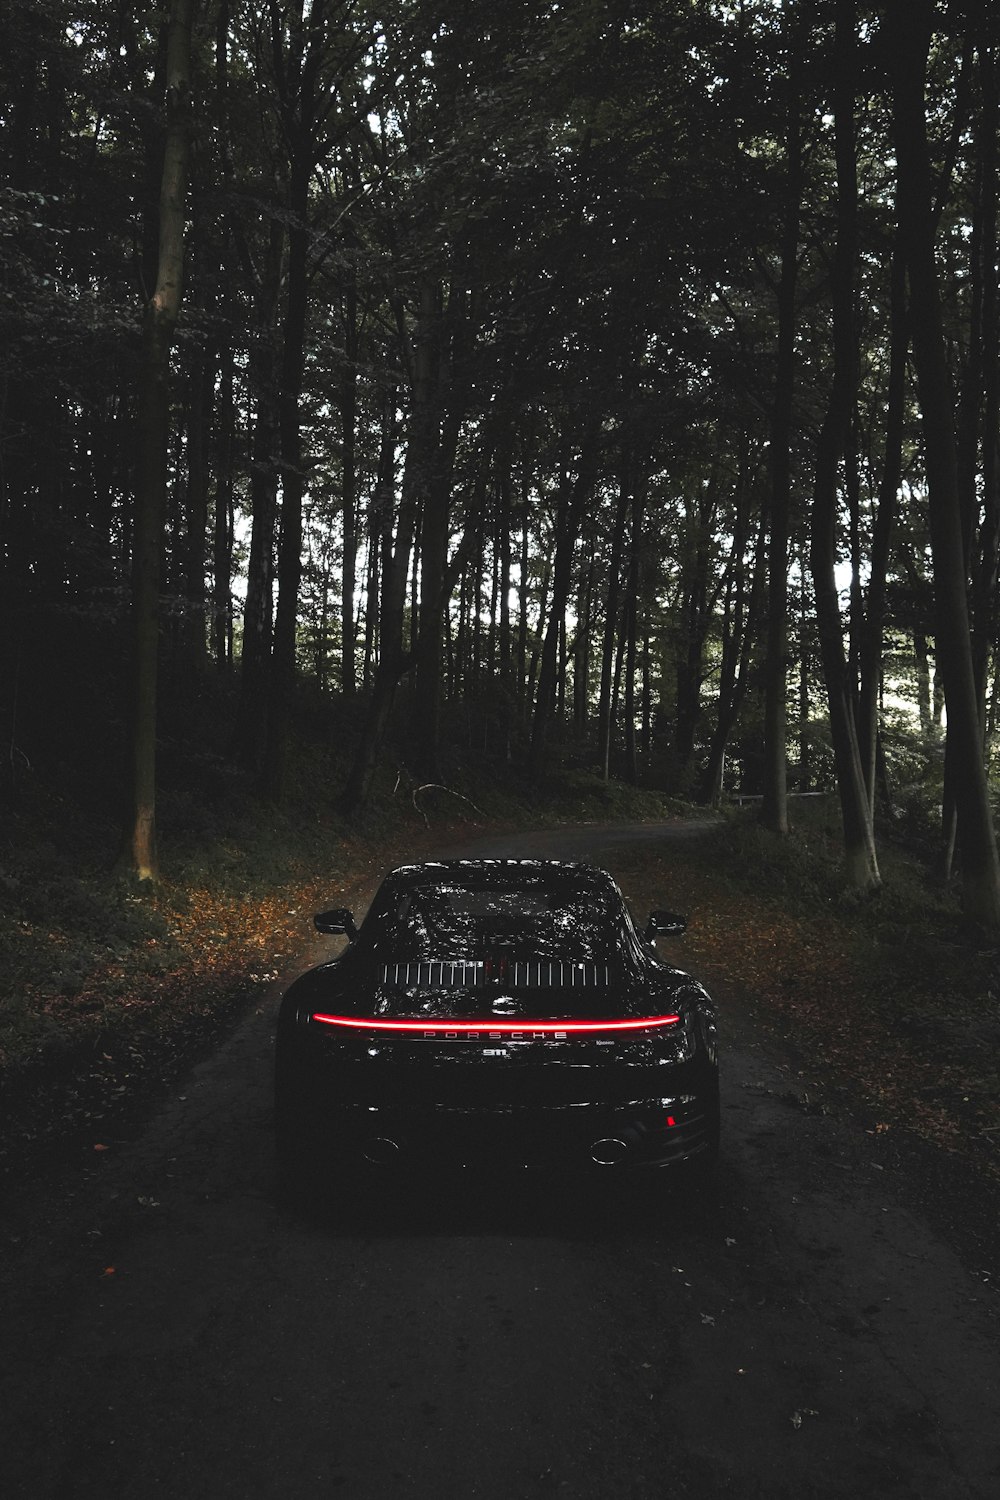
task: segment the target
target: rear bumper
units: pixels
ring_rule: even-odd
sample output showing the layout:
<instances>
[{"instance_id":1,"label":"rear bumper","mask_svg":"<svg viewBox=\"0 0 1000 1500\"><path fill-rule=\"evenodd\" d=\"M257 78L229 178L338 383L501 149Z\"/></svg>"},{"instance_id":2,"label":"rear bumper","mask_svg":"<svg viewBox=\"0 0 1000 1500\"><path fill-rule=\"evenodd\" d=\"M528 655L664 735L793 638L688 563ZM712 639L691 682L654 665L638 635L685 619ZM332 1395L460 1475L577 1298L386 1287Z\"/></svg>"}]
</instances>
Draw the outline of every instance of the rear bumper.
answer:
<instances>
[{"instance_id":1,"label":"rear bumper","mask_svg":"<svg viewBox=\"0 0 1000 1500\"><path fill-rule=\"evenodd\" d=\"M409 1171L517 1167L605 1173L626 1173L676 1165L715 1151L718 1138L717 1102L710 1089L706 1097L690 1096L618 1107L579 1105L554 1108L523 1107L489 1108L452 1107L410 1108L351 1106L297 1117L294 1132L297 1147L319 1171L398 1168Z\"/></svg>"}]
</instances>

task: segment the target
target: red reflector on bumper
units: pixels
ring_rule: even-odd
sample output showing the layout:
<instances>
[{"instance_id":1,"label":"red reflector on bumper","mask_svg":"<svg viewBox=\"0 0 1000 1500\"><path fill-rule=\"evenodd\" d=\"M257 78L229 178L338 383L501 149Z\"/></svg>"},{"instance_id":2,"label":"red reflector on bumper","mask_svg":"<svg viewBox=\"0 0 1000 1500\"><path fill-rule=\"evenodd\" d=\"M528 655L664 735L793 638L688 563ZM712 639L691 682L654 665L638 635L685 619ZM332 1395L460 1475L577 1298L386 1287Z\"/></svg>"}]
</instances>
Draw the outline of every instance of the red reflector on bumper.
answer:
<instances>
[{"instance_id":1,"label":"red reflector on bumper","mask_svg":"<svg viewBox=\"0 0 1000 1500\"><path fill-rule=\"evenodd\" d=\"M677 1013L626 1020L617 1019L585 1021L522 1020L517 1022L501 1021L491 1018L478 1021L404 1020L394 1021L313 1013L312 1020L326 1025L364 1031L450 1036L473 1033L488 1037L500 1035L510 1037L544 1034L556 1034L563 1036L571 1034L624 1031L632 1032L677 1026L681 1019Z\"/></svg>"}]
</instances>

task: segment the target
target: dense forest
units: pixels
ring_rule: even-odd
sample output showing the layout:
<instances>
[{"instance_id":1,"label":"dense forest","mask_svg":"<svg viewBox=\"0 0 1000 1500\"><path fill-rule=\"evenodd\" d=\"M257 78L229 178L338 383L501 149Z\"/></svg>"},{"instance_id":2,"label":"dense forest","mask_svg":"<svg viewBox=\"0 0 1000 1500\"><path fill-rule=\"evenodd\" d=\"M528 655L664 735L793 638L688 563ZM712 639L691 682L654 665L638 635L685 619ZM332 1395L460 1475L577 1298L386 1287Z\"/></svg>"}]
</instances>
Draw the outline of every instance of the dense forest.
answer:
<instances>
[{"instance_id":1,"label":"dense forest","mask_svg":"<svg viewBox=\"0 0 1000 1500\"><path fill-rule=\"evenodd\" d=\"M917 788L937 818L939 857L975 920L1000 925L1000 884L987 769L996 734L1000 497L1000 313L997 13L987 0L384 0L168 0L5 0L0 9L0 257L3 366L0 411L0 682L5 799L40 772L79 786L99 772L129 789L123 841L136 876L155 878L156 743L184 723L187 703L218 686L225 752L270 800L282 799L296 715L320 702L345 751L339 806L361 808L389 736L416 778L441 780L443 755L459 742L541 780L552 755L711 804L734 792L758 798L766 826L785 831L789 790L838 790L848 883L861 892L879 886L875 817Z\"/></svg>"}]
</instances>

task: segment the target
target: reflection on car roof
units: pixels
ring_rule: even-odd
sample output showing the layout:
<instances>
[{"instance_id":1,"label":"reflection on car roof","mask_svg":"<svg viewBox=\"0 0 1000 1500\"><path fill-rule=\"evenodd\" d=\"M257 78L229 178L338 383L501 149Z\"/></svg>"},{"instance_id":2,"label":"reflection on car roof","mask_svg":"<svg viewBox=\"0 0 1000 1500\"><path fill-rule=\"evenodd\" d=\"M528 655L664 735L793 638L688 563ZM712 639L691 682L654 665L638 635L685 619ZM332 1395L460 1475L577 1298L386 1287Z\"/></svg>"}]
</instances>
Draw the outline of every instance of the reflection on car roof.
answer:
<instances>
[{"instance_id":1,"label":"reflection on car roof","mask_svg":"<svg viewBox=\"0 0 1000 1500\"><path fill-rule=\"evenodd\" d=\"M541 985L543 967L548 983L568 983L560 966L560 980L553 979L553 965L599 964L606 984L609 963L621 959L631 922L615 883L606 872L581 864L532 860L450 860L400 867L387 878L362 927L361 944L374 946L386 961L417 974L422 964L461 964L464 971L485 963L484 974L502 972L508 983Z\"/></svg>"}]
</instances>

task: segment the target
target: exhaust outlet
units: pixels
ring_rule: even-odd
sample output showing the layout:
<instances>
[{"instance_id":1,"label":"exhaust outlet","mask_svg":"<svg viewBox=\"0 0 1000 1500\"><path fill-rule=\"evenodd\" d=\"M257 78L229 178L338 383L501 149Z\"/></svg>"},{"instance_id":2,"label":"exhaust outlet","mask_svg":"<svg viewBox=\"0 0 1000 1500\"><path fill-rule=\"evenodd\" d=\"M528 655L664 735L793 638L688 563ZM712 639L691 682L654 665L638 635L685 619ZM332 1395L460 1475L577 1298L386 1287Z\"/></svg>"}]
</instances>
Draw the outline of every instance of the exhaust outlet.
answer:
<instances>
[{"instance_id":1,"label":"exhaust outlet","mask_svg":"<svg viewBox=\"0 0 1000 1500\"><path fill-rule=\"evenodd\" d=\"M597 1140L591 1145L591 1158L596 1164L604 1166L616 1165L623 1161L629 1154L629 1147L623 1139L610 1137Z\"/></svg>"},{"instance_id":2,"label":"exhaust outlet","mask_svg":"<svg viewBox=\"0 0 1000 1500\"><path fill-rule=\"evenodd\" d=\"M398 1162L400 1155L400 1149L398 1143L388 1137L375 1137L367 1142L362 1153L365 1160L373 1165L387 1166Z\"/></svg>"}]
</instances>

